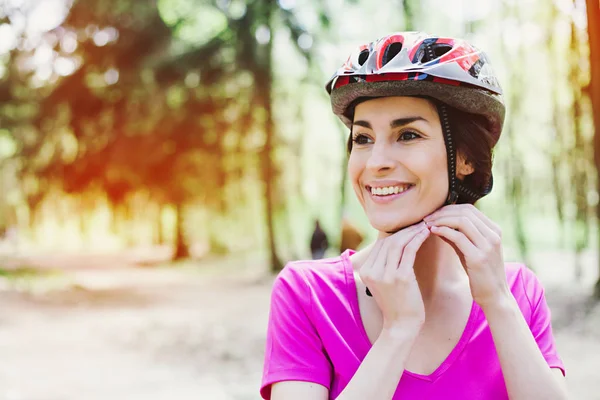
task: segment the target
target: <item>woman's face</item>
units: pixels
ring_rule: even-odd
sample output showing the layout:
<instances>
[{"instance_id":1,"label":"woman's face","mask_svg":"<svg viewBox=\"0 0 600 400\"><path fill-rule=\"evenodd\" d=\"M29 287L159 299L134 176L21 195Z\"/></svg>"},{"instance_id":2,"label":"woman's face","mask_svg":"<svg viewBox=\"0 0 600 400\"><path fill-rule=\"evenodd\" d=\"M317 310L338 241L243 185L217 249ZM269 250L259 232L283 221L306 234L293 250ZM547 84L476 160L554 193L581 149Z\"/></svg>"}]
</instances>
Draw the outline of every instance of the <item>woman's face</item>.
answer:
<instances>
[{"instance_id":1,"label":"woman's face","mask_svg":"<svg viewBox=\"0 0 600 400\"><path fill-rule=\"evenodd\" d=\"M418 222L444 204L448 194L447 155L442 129L436 107L428 100L412 97L384 97L365 101L356 106L352 130L353 147L349 157L348 168L349 176L356 194L366 213L372 226L382 232L394 232Z\"/></svg>"}]
</instances>

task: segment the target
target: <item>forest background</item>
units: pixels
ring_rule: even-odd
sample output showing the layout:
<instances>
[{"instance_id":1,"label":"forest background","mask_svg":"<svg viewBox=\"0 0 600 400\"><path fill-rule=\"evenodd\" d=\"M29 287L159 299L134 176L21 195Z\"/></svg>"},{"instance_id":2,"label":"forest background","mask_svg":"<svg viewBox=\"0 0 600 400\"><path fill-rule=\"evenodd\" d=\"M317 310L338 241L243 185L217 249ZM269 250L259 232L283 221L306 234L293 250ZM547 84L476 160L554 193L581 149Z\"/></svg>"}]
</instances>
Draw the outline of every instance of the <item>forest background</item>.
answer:
<instances>
[{"instance_id":1,"label":"forest background","mask_svg":"<svg viewBox=\"0 0 600 400\"><path fill-rule=\"evenodd\" d=\"M486 50L502 83L508 110L504 132L495 153L495 190L477 206L502 226L506 260L524 261L547 285L563 352L573 365L575 392L590 400L600 392L589 377L590 346L598 346L600 270L598 223L600 212L600 3L594 0L488 0L397 0L378 7L365 0L78 0L4 0L0 2L0 237L0 335L4 335L6 355L38 378L37 385L25 384L32 375L17 373L15 366L0 367L0 399L89 398L160 398L182 375L191 378L177 385L183 398L257 398L270 282L287 261L310 257L308 243L317 218L330 238L329 256L337 255L343 215L350 219L369 241L375 237L345 176L347 129L333 116L323 84L357 46L392 31L419 30L443 36L462 36ZM53 375L56 360L82 360L85 354L102 354L108 359L88 369L64 365L63 379ZM107 373L118 364L127 378L100 383L92 377ZM168 366L152 373L142 357L157 357ZM238 386L224 383L231 375L239 378ZM131 352L126 360L115 348Z\"/></svg>"}]
</instances>

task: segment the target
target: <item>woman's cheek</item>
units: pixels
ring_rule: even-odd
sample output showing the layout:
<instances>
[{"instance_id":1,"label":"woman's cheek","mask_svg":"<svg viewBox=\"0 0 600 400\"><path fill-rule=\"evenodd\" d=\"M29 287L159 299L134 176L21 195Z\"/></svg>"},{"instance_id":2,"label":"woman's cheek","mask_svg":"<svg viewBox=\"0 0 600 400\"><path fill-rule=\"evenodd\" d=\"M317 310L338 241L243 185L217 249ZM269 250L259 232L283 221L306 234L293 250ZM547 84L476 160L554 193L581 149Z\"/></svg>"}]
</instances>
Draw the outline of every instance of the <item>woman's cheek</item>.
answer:
<instances>
[{"instance_id":1,"label":"woman's cheek","mask_svg":"<svg viewBox=\"0 0 600 400\"><path fill-rule=\"evenodd\" d=\"M362 197L361 192L360 178L362 169L360 165L361 160L356 154L351 153L348 162L348 176L351 182L353 188L359 200L363 201Z\"/></svg>"}]
</instances>

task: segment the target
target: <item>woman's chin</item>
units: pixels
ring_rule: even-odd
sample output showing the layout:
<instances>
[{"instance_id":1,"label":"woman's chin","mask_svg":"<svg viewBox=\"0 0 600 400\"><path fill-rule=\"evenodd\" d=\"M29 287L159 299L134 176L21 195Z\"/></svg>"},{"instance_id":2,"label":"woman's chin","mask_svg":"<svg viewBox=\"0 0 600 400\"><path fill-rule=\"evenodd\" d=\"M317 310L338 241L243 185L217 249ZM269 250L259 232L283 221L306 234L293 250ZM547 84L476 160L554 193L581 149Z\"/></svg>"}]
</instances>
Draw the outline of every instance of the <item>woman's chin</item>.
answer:
<instances>
[{"instance_id":1,"label":"woman's chin","mask_svg":"<svg viewBox=\"0 0 600 400\"><path fill-rule=\"evenodd\" d=\"M399 231L409 226L419 223L422 219L408 218L382 218L374 218L369 220L374 229L380 232L385 233L391 234Z\"/></svg>"}]
</instances>

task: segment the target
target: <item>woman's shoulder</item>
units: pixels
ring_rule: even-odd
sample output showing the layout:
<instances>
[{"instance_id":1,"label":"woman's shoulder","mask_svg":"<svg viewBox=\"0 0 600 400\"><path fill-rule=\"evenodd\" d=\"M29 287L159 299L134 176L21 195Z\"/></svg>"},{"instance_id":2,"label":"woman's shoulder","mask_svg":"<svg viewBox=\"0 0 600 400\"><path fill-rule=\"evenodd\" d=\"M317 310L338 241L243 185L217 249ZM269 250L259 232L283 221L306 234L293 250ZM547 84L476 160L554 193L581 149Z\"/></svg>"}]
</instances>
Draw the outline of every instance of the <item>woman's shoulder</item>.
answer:
<instances>
[{"instance_id":1,"label":"woman's shoulder","mask_svg":"<svg viewBox=\"0 0 600 400\"><path fill-rule=\"evenodd\" d=\"M347 285L348 277L349 259L347 254L344 253L339 256L317 260L299 260L288 262L276 278L276 283L283 283L298 290L306 290L322 292L329 291L333 288L339 288Z\"/></svg>"},{"instance_id":2,"label":"woman's shoulder","mask_svg":"<svg viewBox=\"0 0 600 400\"><path fill-rule=\"evenodd\" d=\"M544 287L534 272L523 263L511 262L509 263L505 263L505 271L508 285L513 295L519 304L520 308L524 311L526 310L531 311L536 308L536 306L542 299L544 295Z\"/></svg>"},{"instance_id":3,"label":"woman's shoulder","mask_svg":"<svg viewBox=\"0 0 600 400\"><path fill-rule=\"evenodd\" d=\"M535 273L529 268L525 264L517 262L505 262L505 270L507 281L510 285L525 285L529 287L541 285Z\"/></svg>"},{"instance_id":4,"label":"woman's shoulder","mask_svg":"<svg viewBox=\"0 0 600 400\"><path fill-rule=\"evenodd\" d=\"M280 271L279 276L297 279L304 279L309 281L339 279L345 277L346 267L346 263L349 262L348 254L344 253L338 256L316 260L297 260L288 262L281 272Z\"/></svg>"}]
</instances>

